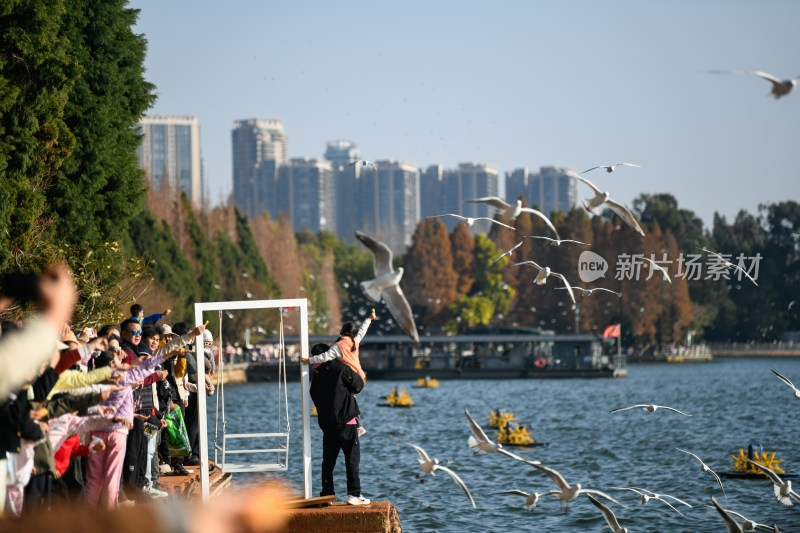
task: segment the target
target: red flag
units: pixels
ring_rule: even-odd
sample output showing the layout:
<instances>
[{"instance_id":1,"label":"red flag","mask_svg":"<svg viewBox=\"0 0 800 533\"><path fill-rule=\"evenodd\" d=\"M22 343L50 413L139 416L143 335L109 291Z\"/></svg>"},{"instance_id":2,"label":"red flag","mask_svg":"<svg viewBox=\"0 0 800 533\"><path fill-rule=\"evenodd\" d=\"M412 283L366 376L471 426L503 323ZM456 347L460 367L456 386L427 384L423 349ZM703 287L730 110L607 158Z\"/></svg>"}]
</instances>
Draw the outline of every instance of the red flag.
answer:
<instances>
[{"instance_id":1,"label":"red flag","mask_svg":"<svg viewBox=\"0 0 800 533\"><path fill-rule=\"evenodd\" d=\"M621 337L621 324L615 324L609 326L604 330L603 335L603 339L610 338Z\"/></svg>"}]
</instances>

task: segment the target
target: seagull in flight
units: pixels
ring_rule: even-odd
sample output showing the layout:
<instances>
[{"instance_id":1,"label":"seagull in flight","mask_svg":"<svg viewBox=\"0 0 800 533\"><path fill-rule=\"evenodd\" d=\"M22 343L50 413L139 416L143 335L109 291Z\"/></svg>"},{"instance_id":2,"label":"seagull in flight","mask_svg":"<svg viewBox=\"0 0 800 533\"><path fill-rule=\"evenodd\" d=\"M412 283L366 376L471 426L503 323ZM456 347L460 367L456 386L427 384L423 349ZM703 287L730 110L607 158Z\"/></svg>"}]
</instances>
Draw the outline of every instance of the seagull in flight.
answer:
<instances>
[{"instance_id":1,"label":"seagull in flight","mask_svg":"<svg viewBox=\"0 0 800 533\"><path fill-rule=\"evenodd\" d=\"M556 238L560 239L558 232L548 217L541 212L535 209L522 206L521 200L517 200L514 205L508 203L500 198L495 196L478 198L467 201L470 203L484 203L493 207L502 212L503 219L512 220L516 220L519 215L524 212L530 213L542 219L553 232L556 236Z\"/></svg>"},{"instance_id":2,"label":"seagull in flight","mask_svg":"<svg viewBox=\"0 0 800 533\"><path fill-rule=\"evenodd\" d=\"M750 276L745 269L738 265L735 265L726 259L720 254L709 250L701 246L701 250L702 250L711 255L715 256L728 268L733 268L740 271L757 286L755 279Z\"/></svg>"},{"instance_id":3,"label":"seagull in flight","mask_svg":"<svg viewBox=\"0 0 800 533\"><path fill-rule=\"evenodd\" d=\"M377 166L373 163L369 161L365 160L358 160L351 162L346 166L351 166L361 164L362 167L369 166L373 167L373 168L377 174L378 171Z\"/></svg>"},{"instance_id":4,"label":"seagull in flight","mask_svg":"<svg viewBox=\"0 0 800 533\"><path fill-rule=\"evenodd\" d=\"M514 495L526 498L525 503L525 508L527 512L532 512L536 506L540 497L545 496L554 496L560 492L555 490L539 493L534 492L530 494L519 490L507 490L496 493L497 494Z\"/></svg>"},{"instance_id":5,"label":"seagull in flight","mask_svg":"<svg viewBox=\"0 0 800 533\"><path fill-rule=\"evenodd\" d=\"M571 286L565 277L559 273L551 271L549 267L542 267L533 261L523 261L508 266L511 267L523 265L528 265L538 269L539 272L533 282L538 285L545 285L547 277L551 275L560 278L568 291L572 301L575 305L575 298Z\"/></svg>"},{"instance_id":6,"label":"seagull in flight","mask_svg":"<svg viewBox=\"0 0 800 533\"><path fill-rule=\"evenodd\" d=\"M471 416L466 408L465 413L468 420L469 428L472 435L468 438L468 446L477 454L481 454L491 452L498 452L507 456L531 465L539 464L539 461L528 461L517 455L505 450L501 444L490 440L484 431Z\"/></svg>"},{"instance_id":7,"label":"seagull in flight","mask_svg":"<svg viewBox=\"0 0 800 533\"><path fill-rule=\"evenodd\" d=\"M770 368L771 371L778 376L779 380L780 379L789 386L793 389L795 398L800 398L800 390L796 387L793 384L790 380L781 374L774 370L775 369Z\"/></svg>"},{"instance_id":8,"label":"seagull in flight","mask_svg":"<svg viewBox=\"0 0 800 533\"><path fill-rule=\"evenodd\" d=\"M437 215L426 217L429 218L452 217L463 220L465 221L468 227L472 227L475 222L478 221L485 220L498 225L505 227L509 229L514 230L515 228L492 218L488 217L466 217L456 214L443 214L441 215Z\"/></svg>"},{"instance_id":9,"label":"seagull in flight","mask_svg":"<svg viewBox=\"0 0 800 533\"><path fill-rule=\"evenodd\" d=\"M565 501L568 511L569 502L577 497L580 493L585 493L605 498L619 505L625 506L610 496L600 491L592 489L583 489L580 483L573 485L569 485L563 476L554 469L538 464L529 461L528 464L549 476L559 489L554 496L562 501L562 507Z\"/></svg>"},{"instance_id":10,"label":"seagull in flight","mask_svg":"<svg viewBox=\"0 0 800 533\"><path fill-rule=\"evenodd\" d=\"M639 404L631 406L622 408L618 408L611 411L613 413L632 409L637 408L642 408L646 411L650 413L654 412L658 409L662 409L672 411L681 414L685 416L692 416L690 415L671 407L652 404Z\"/></svg>"},{"instance_id":11,"label":"seagull in flight","mask_svg":"<svg viewBox=\"0 0 800 533\"><path fill-rule=\"evenodd\" d=\"M776 526L767 526L767 525L758 523L752 520L737 512L727 509L723 510L729 514L734 516L743 522L741 525L742 531L747 532L751 532L759 530L772 532L779 531Z\"/></svg>"},{"instance_id":12,"label":"seagull in flight","mask_svg":"<svg viewBox=\"0 0 800 533\"><path fill-rule=\"evenodd\" d=\"M771 480L774 485L774 492L777 499L781 504L789 506L793 505L792 500L793 499L800 502L800 495L793 491L790 479L781 479L774 471L767 467L751 460L745 457L746 460L754 466L760 469Z\"/></svg>"},{"instance_id":13,"label":"seagull in flight","mask_svg":"<svg viewBox=\"0 0 800 533\"><path fill-rule=\"evenodd\" d=\"M595 498L590 494L587 494L587 496L594 505L600 510L613 533L627 533L629 529L621 527L614 513L605 505Z\"/></svg>"},{"instance_id":14,"label":"seagull in flight","mask_svg":"<svg viewBox=\"0 0 800 533\"><path fill-rule=\"evenodd\" d=\"M465 493L468 497L473 507L476 508L475 502L463 480L454 472L450 469L439 464L439 460L435 458L431 459L426 452L426 451L419 446L409 443L407 444L414 448L417 452L419 456L418 459L423 475L430 473L433 477L435 470L440 470L446 472L453 480ZM419 473L415 476L419 478L421 477ZM422 478L420 481L424 481Z\"/></svg>"},{"instance_id":15,"label":"seagull in flight","mask_svg":"<svg viewBox=\"0 0 800 533\"><path fill-rule=\"evenodd\" d=\"M651 270L656 270L661 272L665 281L669 282L671 285L671 280L669 275L666 269L651 259L646 257L642 258L649 263Z\"/></svg>"},{"instance_id":16,"label":"seagull in flight","mask_svg":"<svg viewBox=\"0 0 800 533\"><path fill-rule=\"evenodd\" d=\"M567 239L553 239L548 237L542 236L526 236L524 237L536 239L541 239L549 241L552 246L559 246L563 243L573 243L581 245L590 246L589 244L580 241Z\"/></svg>"},{"instance_id":17,"label":"seagull in flight","mask_svg":"<svg viewBox=\"0 0 800 533\"><path fill-rule=\"evenodd\" d=\"M510 257L511 253L523 244L524 241L520 241L520 242L493 260L489 265L493 264L498 261L502 258L508 255Z\"/></svg>"},{"instance_id":18,"label":"seagull in flight","mask_svg":"<svg viewBox=\"0 0 800 533\"><path fill-rule=\"evenodd\" d=\"M744 533L744 529L729 513L729 512L722 507L713 496L711 498L715 508L722 517L725 522L727 529L727 533Z\"/></svg>"},{"instance_id":19,"label":"seagull in flight","mask_svg":"<svg viewBox=\"0 0 800 533\"><path fill-rule=\"evenodd\" d=\"M385 243L375 240L363 233L355 230L355 236L373 253L373 264L375 275L374 279L362 282L360 286L365 294L375 302L380 302L382 296L390 312L398 324L415 343L419 343L419 336L410 306L398 284L405 270L401 267L394 271L392 264L393 253Z\"/></svg>"},{"instance_id":20,"label":"seagull in flight","mask_svg":"<svg viewBox=\"0 0 800 533\"><path fill-rule=\"evenodd\" d=\"M628 163L616 163L616 164L604 166L596 166L582 172L580 173L586 173L593 170L600 168L606 169L606 172L609 173L613 172L617 166L627 166L641 168L641 166L636 164Z\"/></svg>"},{"instance_id":21,"label":"seagull in flight","mask_svg":"<svg viewBox=\"0 0 800 533\"><path fill-rule=\"evenodd\" d=\"M622 297L622 293L618 292L605 288L598 287L589 289L577 286L572 286L571 289L581 292L582 296L592 295L596 291L602 291L611 293L615 295L620 298ZM556 287L557 290L565 290L567 287Z\"/></svg>"},{"instance_id":22,"label":"seagull in flight","mask_svg":"<svg viewBox=\"0 0 800 533\"><path fill-rule=\"evenodd\" d=\"M712 71L712 73L721 74L735 74L754 75L766 80L772 84L771 94L777 99L783 96L790 94L795 88L797 83L800 79L800 76L790 79L782 80L770 74L760 71L723 70L725 71Z\"/></svg>"},{"instance_id":23,"label":"seagull in flight","mask_svg":"<svg viewBox=\"0 0 800 533\"><path fill-rule=\"evenodd\" d=\"M700 462L700 470L703 472L707 472L711 474L715 478L721 489L726 499L728 498L724 490L721 480L717 474L709 467L696 455L688 451L679 448L675 448L693 457Z\"/></svg>"},{"instance_id":24,"label":"seagull in flight","mask_svg":"<svg viewBox=\"0 0 800 533\"><path fill-rule=\"evenodd\" d=\"M609 488L620 490L627 490L635 492L640 496L642 505L646 504L651 500L658 500L670 507L683 517L682 513L664 498L670 498L678 502L691 508L692 506L684 501L675 497L668 495L661 495L646 489L631 487L611 487Z\"/></svg>"},{"instance_id":25,"label":"seagull in flight","mask_svg":"<svg viewBox=\"0 0 800 533\"><path fill-rule=\"evenodd\" d=\"M583 182L592 189L595 195L591 200L584 200L584 207L590 212L604 203L610 208L627 224L644 237L645 233L639 222L631 212L623 205L611 200L609 193L600 191L597 187L588 180L577 174L567 171L568 175Z\"/></svg>"}]
</instances>

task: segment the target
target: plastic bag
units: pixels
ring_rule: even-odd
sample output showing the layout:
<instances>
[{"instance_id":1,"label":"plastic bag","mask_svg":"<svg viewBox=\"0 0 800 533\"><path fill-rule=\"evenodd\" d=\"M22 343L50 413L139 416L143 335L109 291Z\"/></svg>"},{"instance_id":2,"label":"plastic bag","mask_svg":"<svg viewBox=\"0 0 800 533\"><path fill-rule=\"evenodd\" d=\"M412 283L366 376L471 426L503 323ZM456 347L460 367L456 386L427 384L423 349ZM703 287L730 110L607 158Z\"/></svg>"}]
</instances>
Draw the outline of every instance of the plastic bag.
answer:
<instances>
[{"instance_id":1,"label":"plastic bag","mask_svg":"<svg viewBox=\"0 0 800 533\"><path fill-rule=\"evenodd\" d=\"M170 457L178 457L189 456L192 450L183 416L180 408L176 408L165 416L167 437Z\"/></svg>"}]
</instances>

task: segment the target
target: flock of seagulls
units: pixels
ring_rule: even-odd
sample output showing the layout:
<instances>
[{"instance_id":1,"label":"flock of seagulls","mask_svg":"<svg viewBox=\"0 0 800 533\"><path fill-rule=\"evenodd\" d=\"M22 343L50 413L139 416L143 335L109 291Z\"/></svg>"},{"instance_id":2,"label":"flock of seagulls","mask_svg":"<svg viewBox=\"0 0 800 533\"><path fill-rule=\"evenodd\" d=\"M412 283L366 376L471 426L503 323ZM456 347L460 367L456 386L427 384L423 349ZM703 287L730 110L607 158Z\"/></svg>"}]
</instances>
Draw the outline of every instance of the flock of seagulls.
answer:
<instances>
[{"instance_id":1,"label":"flock of seagulls","mask_svg":"<svg viewBox=\"0 0 800 533\"><path fill-rule=\"evenodd\" d=\"M556 487L544 492L509 489L492 493L496 495L507 495L523 498L525 511L533 513L541 498L554 498L560 500L560 508L567 512L570 504L584 494L598 508L613 533L627 533L628 529L621 526L613 511L599 499L628 507L602 490L584 488L581 483L570 484L563 475L555 469L544 465L539 461L528 460L505 449L500 443L492 441L465 408L470 434L466 443L475 454L499 453L526 465L547 476ZM422 483L427 474L435 475L436 470L446 472L468 498L473 508L477 508L476 502L463 479L453 470L441 465L438 459L430 457L426 451L416 444L406 443L417 451L420 471L415 475ZM781 533L776 524L770 526L756 522L737 512L725 508L712 496L713 507L717 510L725 522L728 532L770 531L774 533ZM630 491L637 495L642 506L656 500L682 516L686 516L676 506L693 507L690 503L676 496L656 492L645 488L629 486L610 486L611 490ZM783 505L791 505L795 502L800 503L800 495L794 491L790 480L782 478L768 467L747 459L750 464L762 471L772 483L776 500ZM631 406L613 409L611 414L641 408L650 414L659 410L670 411L686 416L690 415L672 407L654 404L637 404ZM727 498L721 479L699 456L687 450L676 448L680 452L690 455L699 463L701 472L709 473L715 480L723 495ZM771 369L781 380L791 386L798 398L797 390L788 379Z\"/></svg>"}]
</instances>

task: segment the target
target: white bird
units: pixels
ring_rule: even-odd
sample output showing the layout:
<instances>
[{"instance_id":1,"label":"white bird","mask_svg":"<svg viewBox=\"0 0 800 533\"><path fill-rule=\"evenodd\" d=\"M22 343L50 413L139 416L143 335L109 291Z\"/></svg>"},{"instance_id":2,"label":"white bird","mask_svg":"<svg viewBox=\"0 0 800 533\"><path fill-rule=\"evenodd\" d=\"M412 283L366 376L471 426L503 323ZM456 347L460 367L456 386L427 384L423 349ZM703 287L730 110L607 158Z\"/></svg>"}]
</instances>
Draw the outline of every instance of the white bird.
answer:
<instances>
[{"instance_id":1,"label":"white bird","mask_svg":"<svg viewBox=\"0 0 800 533\"><path fill-rule=\"evenodd\" d=\"M703 472L707 472L711 474L715 478L727 500L727 496L724 490L720 477L709 467L696 455L688 451L679 448L675 448L695 458L700 464L700 470Z\"/></svg>"},{"instance_id":2,"label":"white bird","mask_svg":"<svg viewBox=\"0 0 800 533\"><path fill-rule=\"evenodd\" d=\"M793 384L789 379L784 376L773 369L769 369L775 374L785 383L793 389L795 398L800 398L800 390L796 387Z\"/></svg>"},{"instance_id":3,"label":"white bird","mask_svg":"<svg viewBox=\"0 0 800 533\"><path fill-rule=\"evenodd\" d=\"M390 312L398 324L415 343L419 343L419 336L410 306L401 289L399 283L405 269L401 267L394 271L392 264L393 253L385 243L377 241L359 231L355 231L355 236L373 253L373 263L375 278L367 281L361 282L360 286L366 295L375 302L380 302L382 296Z\"/></svg>"},{"instance_id":4,"label":"white bird","mask_svg":"<svg viewBox=\"0 0 800 533\"><path fill-rule=\"evenodd\" d=\"M794 504L791 501L792 498L799 502L800 502L800 496L792 490L791 481L787 479L785 480L781 479L776 473L769 468L753 461L745 457L745 460L757 467L763 472L764 472L774 485L774 492L778 501L784 505L790 506Z\"/></svg>"},{"instance_id":5,"label":"white bird","mask_svg":"<svg viewBox=\"0 0 800 533\"><path fill-rule=\"evenodd\" d=\"M650 500L658 500L670 507L683 517L682 513L664 498L671 498L676 501L691 508L692 506L684 501L669 495L663 495L655 493L646 489L631 487L609 487L609 488L621 490L628 490L636 493L640 496L641 504L643 505L647 504Z\"/></svg>"},{"instance_id":6,"label":"white bird","mask_svg":"<svg viewBox=\"0 0 800 533\"><path fill-rule=\"evenodd\" d=\"M377 174L378 171L377 166L373 163L369 161L365 160L357 160L352 162L351 162L346 166L351 166L356 165L360 163L362 167L367 166L372 166Z\"/></svg>"},{"instance_id":7,"label":"white bird","mask_svg":"<svg viewBox=\"0 0 800 533\"><path fill-rule=\"evenodd\" d=\"M540 497L545 496L556 495L560 491L549 491L542 493L528 493L518 490L507 490L496 493L498 494L515 495L526 498L525 503L525 510L532 513L536 506Z\"/></svg>"},{"instance_id":8,"label":"white bird","mask_svg":"<svg viewBox=\"0 0 800 533\"><path fill-rule=\"evenodd\" d=\"M567 239L553 239L548 237L542 236L525 236L526 238L541 239L549 241L552 246L559 246L563 243L573 243L587 246L591 246L589 244L580 241Z\"/></svg>"},{"instance_id":9,"label":"white bird","mask_svg":"<svg viewBox=\"0 0 800 533\"><path fill-rule=\"evenodd\" d=\"M508 203L500 198L495 196L478 198L467 201L470 203L484 203L493 207L502 212L502 216L506 219L515 220L521 213L526 212L530 213L542 219L553 232L556 236L556 238L561 239L555 227L547 216L534 208L522 207L522 201L518 199L514 205Z\"/></svg>"},{"instance_id":10,"label":"white bird","mask_svg":"<svg viewBox=\"0 0 800 533\"><path fill-rule=\"evenodd\" d=\"M435 458L431 459L425 451L419 446L408 443L408 445L414 448L417 452L419 456L418 459L421 471L425 474L430 473L433 477L435 470L440 470L446 472L465 493L468 497L473 507L476 508L475 502L463 480L454 472L450 469L439 464L439 460ZM420 477L419 472L416 477Z\"/></svg>"},{"instance_id":11,"label":"white bird","mask_svg":"<svg viewBox=\"0 0 800 533\"><path fill-rule=\"evenodd\" d=\"M737 512L733 511L729 509L723 509L728 513L736 517L742 521L741 527L744 532L752 532L758 530L773 532L777 531L777 526L767 526L767 525L758 523L752 520Z\"/></svg>"},{"instance_id":12,"label":"white bird","mask_svg":"<svg viewBox=\"0 0 800 533\"><path fill-rule=\"evenodd\" d=\"M250 291L246 291L246 296L248 299L253 297L253 295Z\"/></svg>"},{"instance_id":13,"label":"white bird","mask_svg":"<svg viewBox=\"0 0 800 533\"><path fill-rule=\"evenodd\" d=\"M637 408L641 408L650 413L654 412L658 409L662 409L672 411L681 414L685 416L692 416L690 415L671 407L652 404L637 404L632 406L622 408L618 408L611 411L613 413L632 409Z\"/></svg>"},{"instance_id":14,"label":"white bird","mask_svg":"<svg viewBox=\"0 0 800 533\"><path fill-rule=\"evenodd\" d=\"M542 267L533 261L523 261L508 266L511 267L523 265L528 265L538 269L538 273L533 282L538 285L545 285L547 277L551 275L560 278L563 282L570 296L574 305L575 299L571 286L565 277L559 273L551 271L549 267Z\"/></svg>"},{"instance_id":15,"label":"white bird","mask_svg":"<svg viewBox=\"0 0 800 533\"><path fill-rule=\"evenodd\" d=\"M493 260L489 265L493 264L498 261L502 258L508 255L510 257L511 253L523 244L524 241L520 241L520 242Z\"/></svg>"},{"instance_id":16,"label":"white bird","mask_svg":"<svg viewBox=\"0 0 800 533\"><path fill-rule=\"evenodd\" d=\"M665 281L669 282L671 285L671 280L669 275L666 269L651 259L646 257L642 258L649 263L651 270L657 270L661 272Z\"/></svg>"},{"instance_id":17,"label":"white bird","mask_svg":"<svg viewBox=\"0 0 800 533\"><path fill-rule=\"evenodd\" d=\"M792 92L796 86L798 80L800 80L800 76L790 79L782 80L770 74L760 71L723 70L725 71L712 71L712 73L721 74L735 74L754 75L766 80L772 84L771 94L777 99Z\"/></svg>"},{"instance_id":18,"label":"white bird","mask_svg":"<svg viewBox=\"0 0 800 533\"><path fill-rule=\"evenodd\" d=\"M470 415L466 408L465 413L468 420L469 428L472 435L468 438L468 446L477 454L481 454L491 452L497 452L507 456L526 463L530 465L539 464L539 461L528 461L517 455L505 450L501 444L490 440L483 430Z\"/></svg>"},{"instance_id":19,"label":"white bird","mask_svg":"<svg viewBox=\"0 0 800 533\"><path fill-rule=\"evenodd\" d=\"M743 527L721 506L713 496L711 498L715 508L722 517L725 522L727 529L727 533L744 533Z\"/></svg>"},{"instance_id":20,"label":"white bird","mask_svg":"<svg viewBox=\"0 0 800 533\"><path fill-rule=\"evenodd\" d=\"M602 168L606 169L606 172L609 173L613 172L617 166L627 166L641 168L641 166L636 164L628 163L615 163L617 164L609 165L605 166L605 165L596 166L582 172L585 173L595 169Z\"/></svg>"},{"instance_id":21,"label":"white bird","mask_svg":"<svg viewBox=\"0 0 800 533\"><path fill-rule=\"evenodd\" d=\"M498 225L505 227L509 229L514 230L515 228L492 218L488 217L465 217L460 215L454 214L444 214L440 215L436 215L427 217L427 218L431 218L450 217L457 218L465 221L468 227L472 227L475 222L478 221L485 220Z\"/></svg>"},{"instance_id":22,"label":"white bird","mask_svg":"<svg viewBox=\"0 0 800 533\"><path fill-rule=\"evenodd\" d=\"M573 485L569 485L565 479L560 473L553 469L534 462L527 462L531 466L539 470L549 476L559 489L554 496L562 501L562 507L565 501L568 509L569 501L573 500L580 494L584 493L602 497L607 499L624 507L627 507L608 495L600 491L592 489L583 489L580 483Z\"/></svg>"},{"instance_id":23,"label":"white bird","mask_svg":"<svg viewBox=\"0 0 800 533\"><path fill-rule=\"evenodd\" d=\"M740 271L757 286L755 279L750 276L745 269L738 265L735 265L726 259L720 254L706 249L707 248L700 248L704 251L709 254L718 257L722 264L728 268L733 268Z\"/></svg>"},{"instance_id":24,"label":"white bird","mask_svg":"<svg viewBox=\"0 0 800 533\"><path fill-rule=\"evenodd\" d=\"M639 222L631 212L625 206L610 199L610 194L599 190L596 186L586 179L579 175L573 172L567 171L568 175L583 182L591 188L595 195L591 200L584 200L584 205L587 210L591 211L603 204L607 205L627 224L644 237L645 233Z\"/></svg>"},{"instance_id":25,"label":"white bird","mask_svg":"<svg viewBox=\"0 0 800 533\"><path fill-rule=\"evenodd\" d=\"M606 506L590 494L586 495L594 505L599 508L613 533L628 533L628 528L622 528L613 512Z\"/></svg>"},{"instance_id":26,"label":"white bird","mask_svg":"<svg viewBox=\"0 0 800 533\"><path fill-rule=\"evenodd\" d=\"M596 291L602 291L611 293L621 298L623 293L618 292L605 288L598 287L589 289L577 286L571 286L571 290L577 290L581 292L582 296L592 295ZM557 290L565 290L567 287L556 287Z\"/></svg>"}]
</instances>

